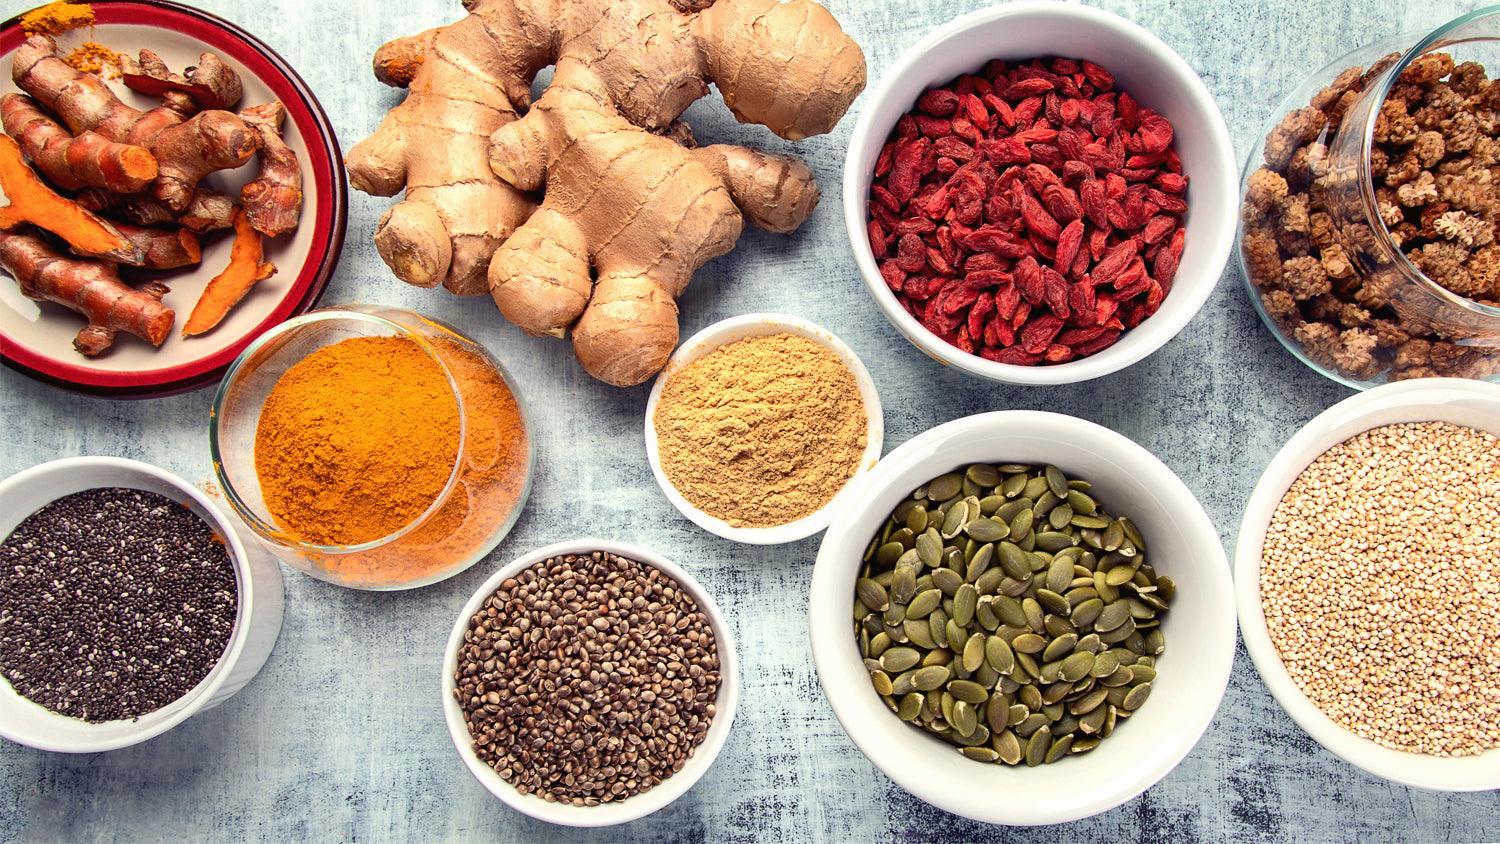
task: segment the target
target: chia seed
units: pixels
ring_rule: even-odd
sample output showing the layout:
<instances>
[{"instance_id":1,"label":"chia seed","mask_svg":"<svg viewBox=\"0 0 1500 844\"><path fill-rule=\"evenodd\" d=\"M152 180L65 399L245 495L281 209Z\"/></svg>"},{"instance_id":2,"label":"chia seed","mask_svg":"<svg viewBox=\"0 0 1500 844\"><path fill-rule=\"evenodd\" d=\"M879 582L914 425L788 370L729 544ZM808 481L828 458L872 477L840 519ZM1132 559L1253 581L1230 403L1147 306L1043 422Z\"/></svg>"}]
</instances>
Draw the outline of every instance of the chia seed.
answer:
<instances>
[{"instance_id":1,"label":"chia seed","mask_svg":"<svg viewBox=\"0 0 1500 844\"><path fill-rule=\"evenodd\" d=\"M166 706L186 694L212 670L227 645L237 614L237 579L226 547L210 526L183 505L155 492L124 488L101 488L75 493L52 502L24 519L0 546L0 672L21 695L54 712L93 723L136 718Z\"/></svg>"}]
</instances>

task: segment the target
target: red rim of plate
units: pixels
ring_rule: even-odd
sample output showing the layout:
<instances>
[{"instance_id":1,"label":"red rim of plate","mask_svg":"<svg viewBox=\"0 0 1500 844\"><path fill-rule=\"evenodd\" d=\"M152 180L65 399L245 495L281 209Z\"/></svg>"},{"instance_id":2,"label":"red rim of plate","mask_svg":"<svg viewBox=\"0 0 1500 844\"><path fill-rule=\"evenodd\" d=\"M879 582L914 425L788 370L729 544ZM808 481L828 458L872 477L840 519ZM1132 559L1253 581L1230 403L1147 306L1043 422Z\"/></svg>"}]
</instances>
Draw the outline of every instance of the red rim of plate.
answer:
<instances>
[{"instance_id":1,"label":"red rim of plate","mask_svg":"<svg viewBox=\"0 0 1500 844\"><path fill-rule=\"evenodd\" d=\"M117 372L92 369L39 354L0 331L0 359L7 366L40 381L65 389L101 396L128 398L158 397L195 390L218 381L237 356L260 334L289 318L310 310L322 295L338 263L347 224L347 183L340 149L332 126L313 92L289 64L262 41L236 25L211 14L168 0L91 0L97 24L151 25L191 37L241 64L274 92L308 145L308 162L314 183L321 187L312 220L314 234L308 256L295 280L274 310L242 338L216 353L192 361L158 369ZM24 40L19 14L0 24L0 56L9 56Z\"/></svg>"}]
</instances>

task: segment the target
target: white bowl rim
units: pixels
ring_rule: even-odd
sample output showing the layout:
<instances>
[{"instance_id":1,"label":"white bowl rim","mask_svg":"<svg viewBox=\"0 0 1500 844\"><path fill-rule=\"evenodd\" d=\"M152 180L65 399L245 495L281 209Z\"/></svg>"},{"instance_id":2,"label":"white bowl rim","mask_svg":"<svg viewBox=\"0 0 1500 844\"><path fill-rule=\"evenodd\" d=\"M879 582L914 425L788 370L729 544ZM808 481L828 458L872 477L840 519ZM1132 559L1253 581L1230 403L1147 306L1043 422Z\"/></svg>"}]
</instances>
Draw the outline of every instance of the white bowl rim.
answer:
<instances>
[{"instance_id":1,"label":"white bowl rim","mask_svg":"<svg viewBox=\"0 0 1500 844\"><path fill-rule=\"evenodd\" d=\"M884 441L883 409L872 376L850 347L830 331L804 318L786 314L755 312L723 319L700 330L677 348L654 382L645 408L644 435L648 464L661 490L676 509L700 527L720 537L747 544L781 544L806 538L827 527L839 502L846 498L856 479L879 461ZM661 394L670 377L699 358L718 348L746 338L787 332L814 341L834 352L851 372L860 391L867 418L866 446L853 474L833 497L823 507L793 522L765 528L736 527L699 509L686 500L662 471L654 420Z\"/></svg>"},{"instance_id":2,"label":"white bowl rim","mask_svg":"<svg viewBox=\"0 0 1500 844\"><path fill-rule=\"evenodd\" d=\"M859 728L862 707L849 694L829 694L835 669L844 659L836 640L849 639L846 620L852 593L852 572L834 570L844 563L835 544L850 541L843 534L862 517L859 506L865 495L853 496L842 505L821 545L814 568L809 605L810 640L817 674L826 699L851 740L877 768L910 793L938 808L979 821L1010 825L1037 825L1067 822L1103 812L1136 797L1168 774L1196 745L1216 715L1228 685L1234 657L1236 628L1230 567L1217 531L1195 496L1168 466L1130 438L1087 420L1047 411L1003 410L962 417L927 430L893 450L864 479L860 490L873 495L891 485L890 478L921 460L941 472L935 457L945 444L969 439L979 432L994 435L1019 429L1106 438L1124 455L1151 471L1150 480L1185 509L1181 524L1199 551L1193 567L1202 571L1209 586L1199 600L1211 625L1202 638L1213 643L1210 657L1200 667L1195 687L1206 696L1188 719L1174 723L1174 732L1158 744L1168 749L1116 781L1038 806L1005 803L1004 799L972 804L922 779L900 764L899 754L868 737ZM839 588L840 581L850 584L848 592Z\"/></svg>"},{"instance_id":3,"label":"white bowl rim","mask_svg":"<svg viewBox=\"0 0 1500 844\"><path fill-rule=\"evenodd\" d=\"M119 720L94 724L56 713L59 725L68 727L53 735L41 736L19 733L0 722L0 736L23 745L54 752L87 753L120 749L148 740L166 732L209 706L216 694L229 678L248 641L254 598L246 550L228 515L216 506L197 488L171 472L138 460L109 456L74 456L57 459L30 467L0 481L0 491L22 488L59 471L109 469L137 473L171 487L196 504L202 512L195 512L226 545L237 579L237 614L229 641L213 667L195 687L159 712L185 701L179 708L137 730L119 733ZM91 738L86 734L101 727L109 728L109 735ZM26 701L0 678L9 695ZM93 486L62 492L51 501L58 499Z\"/></svg>"},{"instance_id":4,"label":"white bowl rim","mask_svg":"<svg viewBox=\"0 0 1500 844\"><path fill-rule=\"evenodd\" d=\"M1313 704L1291 678L1270 638L1261 602L1259 579L1265 532L1272 514L1292 482L1319 456L1334 446L1365 431L1390 424L1445 419L1466 411L1476 418L1489 416L1489 431L1500 436L1500 384L1457 378L1426 378L1380 384L1336 403L1300 428L1273 457L1252 492L1239 529L1235 555L1235 578L1237 613L1246 648L1260 676L1281 708L1306 732L1330 753L1373 775L1403 785L1431 791L1480 791L1500 788L1500 747L1475 756L1443 758L1387 748L1347 731Z\"/></svg>"},{"instance_id":5,"label":"white bowl rim","mask_svg":"<svg viewBox=\"0 0 1500 844\"><path fill-rule=\"evenodd\" d=\"M466 768L486 790L521 813L545 822L574 827L601 827L633 821L665 807L688 791L707 772L725 743L736 712L739 692L738 664L732 633L723 612L705 587L685 570L657 552L625 542L590 537L557 542L528 552L501 567L473 592L460 612L448 638L443 657L440 684L441 702L448 733ZM703 743L697 747L682 769L651 789L618 802L580 808L565 803L549 803L537 796L521 794L471 752L472 737L461 709L454 698L457 655L472 616L503 582L533 565L559 555L592 553L596 550L631 559L664 572L689 592L711 622L719 658L721 683L715 703L716 712Z\"/></svg>"},{"instance_id":6,"label":"white bowl rim","mask_svg":"<svg viewBox=\"0 0 1500 844\"><path fill-rule=\"evenodd\" d=\"M1169 46L1139 24L1102 9L1059 0L1018 0L968 12L934 29L900 55L871 90L853 129L844 160L842 201L847 237L862 279L893 328L926 355L965 372L1002 383L1033 386L1080 382L1110 374L1142 360L1174 338L1201 309L1221 281L1237 232L1239 164L1223 114L1201 77ZM1202 272L1213 281L1191 287L1174 285L1168 299L1180 297L1169 310L1166 306L1125 334L1161 334L1161 342L1122 345L1124 339L1099 353L1065 363L1040 366L1004 364L966 353L936 336L903 309L881 277L868 244L865 209L870 185L863 161L873 161L887 133L874 134L875 111L869 104L902 86L931 53L974 28L1021 16L1052 18L1059 29L1082 24L1109 29L1148 48L1183 85L1183 93L1204 116L1208 147L1216 151L1213 173L1196 175L1200 180L1211 174L1235 197L1228 201L1229 212L1211 220L1199 214L1205 223L1193 232L1207 254Z\"/></svg>"}]
</instances>

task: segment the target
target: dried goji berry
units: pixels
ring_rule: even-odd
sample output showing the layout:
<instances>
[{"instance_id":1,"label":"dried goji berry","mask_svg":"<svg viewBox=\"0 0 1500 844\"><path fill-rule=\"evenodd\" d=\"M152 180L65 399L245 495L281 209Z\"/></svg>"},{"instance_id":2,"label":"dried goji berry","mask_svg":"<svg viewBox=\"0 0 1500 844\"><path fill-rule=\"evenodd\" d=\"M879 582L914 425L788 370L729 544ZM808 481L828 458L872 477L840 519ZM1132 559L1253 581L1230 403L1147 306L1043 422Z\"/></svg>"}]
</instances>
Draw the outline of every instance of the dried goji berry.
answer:
<instances>
[{"instance_id":1,"label":"dried goji berry","mask_svg":"<svg viewBox=\"0 0 1500 844\"><path fill-rule=\"evenodd\" d=\"M952 91L945 88L936 88L925 91L918 99L916 105L917 109L933 116L947 116L954 113L960 102L960 97Z\"/></svg>"},{"instance_id":2,"label":"dried goji berry","mask_svg":"<svg viewBox=\"0 0 1500 844\"><path fill-rule=\"evenodd\" d=\"M1028 193L1020 197L1020 213L1025 224L1031 232L1049 241L1056 241L1061 233L1061 226L1038 200Z\"/></svg>"},{"instance_id":3,"label":"dried goji berry","mask_svg":"<svg viewBox=\"0 0 1500 844\"><path fill-rule=\"evenodd\" d=\"M1063 228L1059 236L1054 257L1054 265L1060 272L1065 273L1070 271L1082 243L1084 232L1084 223L1078 219L1074 219Z\"/></svg>"}]
</instances>

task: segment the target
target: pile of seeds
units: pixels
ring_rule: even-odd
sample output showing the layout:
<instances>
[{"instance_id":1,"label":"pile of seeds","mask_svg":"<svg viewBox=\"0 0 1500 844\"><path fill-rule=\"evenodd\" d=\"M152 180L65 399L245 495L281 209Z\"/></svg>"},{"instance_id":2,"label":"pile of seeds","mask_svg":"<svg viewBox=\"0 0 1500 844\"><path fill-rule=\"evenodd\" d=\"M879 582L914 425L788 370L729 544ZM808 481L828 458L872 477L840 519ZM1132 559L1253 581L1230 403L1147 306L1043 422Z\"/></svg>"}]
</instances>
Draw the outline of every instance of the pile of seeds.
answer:
<instances>
[{"instance_id":1,"label":"pile of seeds","mask_svg":"<svg viewBox=\"0 0 1500 844\"><path fill-rule=\"evenodd\" d=\"M24 519L0 546L0 670L19 694L55 712L94 723L139 717L172 703L196 686L217 663L231 635L237 614L237 579L224 543L206 523L182 505L160 494L134 489L100 487L56 500Z\"/></svg>"},{"instance_id":2,"label":"pile of seeds","mask_svg":"<svg viewBox=\"0 0 1500 844\"><path fill-rule=\"evenodd\" d=\"M1259 583L1269 634L1293 680L1319 709L1350 731L1390 748L1439 756L1473 755L1500 746L1500 570L1500 440L1487 433L1443 422L1388 425L1360 434L1320 455L1292 484L1274 513L1266 535Z\"/></svg>"},{"instance_id":3,"label":"pile of seeds","mask_svg":"<svg viewBox=\"0 0 1500 844\"><path fill-rule=\"evenodd\" d=\"M1068 478L1054 466L976 464L931 480L898 505L868 548L854 599L855 634L876 691L897 715L952 743L969 759L1034 766L1093 749L1149 697L1156 674L1155 659L1165 648L1158 620L1176 591L1174 582L1145 563L1145 541L1128 518L1108 516L1089 494L1089 482Z\"/></svg>"},{"instance_id":4,"label":"pile of seeds","mask_svg":"<svg viewBox=\"0 0 1500 844\"><path fill-rule=\"evenodd\" d=\"M644 792L681 769L705 737L714 715L720 676L716 642L709 621L689 593L666 573L633 560L598 551L591 554L553 557L506 580L473 617L458 656L456 699L464 711L476 755L522 793L577 806L595 806Z\"/></svg>"}]
</instances>

